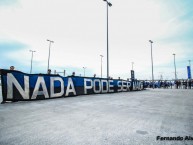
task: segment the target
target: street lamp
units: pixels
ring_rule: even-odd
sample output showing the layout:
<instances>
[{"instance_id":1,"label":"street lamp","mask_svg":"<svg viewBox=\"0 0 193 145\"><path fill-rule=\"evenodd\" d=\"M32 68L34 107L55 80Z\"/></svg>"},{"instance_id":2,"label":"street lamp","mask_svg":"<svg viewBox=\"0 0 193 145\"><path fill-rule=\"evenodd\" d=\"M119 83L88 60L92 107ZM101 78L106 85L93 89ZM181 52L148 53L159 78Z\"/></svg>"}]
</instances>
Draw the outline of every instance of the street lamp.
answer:
<instances>
[{"instance_id":1,"label":"street lamp","mask_svg":"<svg viewBox=\"0 0 193 145\"><path fill-rule=\"evenodd\" d=\"M175 75L175 81L177 78L176 69L175 56L177 54L173 54L174 56L174 63Z\"/></svg>"},{"instance_id":2,"label":"street lamp","mask_svg":"<svg viewBox=\"0 0 193 145\"><path fill-rule=\"evenodd\" d=\"M159 72L160 74L159 78L160 76L160 80L163 80L163 72Z\"/></svg>"},{"instance_id":3,"label":"street lamp","mask_svg":"<svg viewBox=\"0 0 193 145\"><path fill-rule=\"evenodd\" d=\"M191 70L191 60L187 60L189 61L190 73L190 79L192 79Z\"/></svg>"},{"instance_id":4,"label":"street lamp","mask_svg":"<svg viewBox=\"0 0 193 145\"><path fill-rule=\"evenodd\" d=\"M149 41L151 45L151 57L152 69L152 77L153 89L154 87L154 80L153 67L153 60L152 49L152 45L153 41L151 40L149 40Z\"/></svg>"},{"instance_id":5,"label":"street lamp","mask_svg":"<svg viewBox=\"0 0 193 145\"><path fill-rule=\"evenodd\" d=\"M49 69L49 65L50 57L50 53L51 43L53 43L55 42L47 39L48 42L49 40L49 49L48 62L48 66L47 71Z\"/></svg>"},{"instance_id":6,"label":"street lamp","mask_svg":"<svg viewBox=\"0 0 193 145\"><path fill-rule=\"evenodd\" d=\"M84 78L85 76L85 71L86 67L83 67L84 71Z\"/></svg>"},{"instance_id":7,"label":"street lamp","mask_svg":"<svg viewBox=\"0 0 193 145\"><path fill-rule=\"evenodd\" d=\"M130 62L132 63L132 71L133 69L134 62Z\"/></svg>"},{"instance_id":8,"label":"street lamp","mask_svg":"<svg viewBox=\"0 0 193 145\"><path fill-rule=\"evenodd\" d=\"M32 73L32 65L33 57L33 53L37 51L29 50L32 54L31 59L31 63L30 74Z\"/></svg>"},{"instance_id":9,"label":"street lamp","mask_svg":"<svg viewBox=\"0 0 193 145\"><path fill-rule=\"evenodd\" d=\"M109 77L109 47L108 49L109 45L108 42L109 44L108 40L109 42L108 37L108 7L111 7L113 5L111 3L106 0L102 0L105 1L107 4L107 80Z\"/></svg>"},{"instance_id":10,"label":"street lamp","mask_svg":"<svg viewBox=\"0 0 193 145\"><path fill-rule=\"evenodd\" d=\"M101 55L100 54L101 58L101 79L102 77L102 58L105 56Z\"/></svg>"}]
</instances>

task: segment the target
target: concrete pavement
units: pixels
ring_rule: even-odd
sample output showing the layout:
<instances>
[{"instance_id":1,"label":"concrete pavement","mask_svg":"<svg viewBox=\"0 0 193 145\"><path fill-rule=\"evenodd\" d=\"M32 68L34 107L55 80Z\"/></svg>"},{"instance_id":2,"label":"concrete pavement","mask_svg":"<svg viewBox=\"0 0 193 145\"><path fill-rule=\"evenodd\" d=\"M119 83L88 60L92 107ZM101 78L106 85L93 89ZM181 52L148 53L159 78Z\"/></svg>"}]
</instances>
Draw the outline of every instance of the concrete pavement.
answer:
<instances>
[{"instance_id":1,"label":"concrete pavement","mask_svg":"<svg viewBox=\"0 0 193 145\"><path fill-rule=\"evenodd\" d=\"M0 144L3 145L81 145L141 145L186 144L193 144L193 141L164 141L156 140L156 136L169 137L175 137L179 136L183 137L188 136L193 136L193 90L161 89L149 89L142 91L95 95L88 95L39 101L23 102L0 104Z\"/></svg>"}]
</instances>

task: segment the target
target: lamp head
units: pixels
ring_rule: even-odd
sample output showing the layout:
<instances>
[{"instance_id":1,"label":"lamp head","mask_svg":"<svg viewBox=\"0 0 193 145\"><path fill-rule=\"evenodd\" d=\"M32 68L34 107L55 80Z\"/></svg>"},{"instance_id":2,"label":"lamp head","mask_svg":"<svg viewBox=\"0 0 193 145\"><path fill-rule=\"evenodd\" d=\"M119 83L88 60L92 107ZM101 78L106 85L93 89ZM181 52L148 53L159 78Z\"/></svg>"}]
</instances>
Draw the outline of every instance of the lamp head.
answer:
<instances>
[{"instance_id":1,"label":"lamp head","mask_svg":"<svg viewBox=\"0 0 193 145\"><path fill-rule=\"evenodd\" d=\"M111 8L112 4L109 2L108 3L108 4Z\"/></svg>"},{"instance_id":2,"label":"lamp head","mask_svg":"<svg viewBox=\"0 0 193 145\"><path fill-rule=\"evenodd\" d=\"M47 41L52 42L50 43L54 43L55 42L47 39Z\"/></svg>"},{"instance_id":3,"label":"lamp head","mask_svg":"<svg viewBox=\"0 0 193 145\"><path fill-rule=\"evenodd\" d=\"M37 51L32 50L28 50L31 52L35 52Z\"/></svg>"}]
</instances>

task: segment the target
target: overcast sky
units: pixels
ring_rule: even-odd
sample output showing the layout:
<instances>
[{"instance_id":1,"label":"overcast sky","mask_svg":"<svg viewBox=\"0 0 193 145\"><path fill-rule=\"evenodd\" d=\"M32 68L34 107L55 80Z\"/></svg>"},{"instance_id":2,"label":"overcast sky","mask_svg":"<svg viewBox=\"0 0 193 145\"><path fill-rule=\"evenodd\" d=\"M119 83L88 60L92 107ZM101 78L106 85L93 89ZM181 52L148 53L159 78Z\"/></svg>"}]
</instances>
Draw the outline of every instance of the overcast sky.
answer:
<instances>
[{"instance_id":1,"label":"overcast sky","mask_svg":"<svg viewBox=\"0 0 193 145\"><path fill-rule=\"evenodd\" d=\"M76 75L83 75L83 67L86 67L86 76L93 76L93 73L100 77L101 59L100 55L104 55L103 60L103 77L106 77L106 3L102 0L11 0L0 0L0 68L7 69L13 64L18 70L28 73L30 72L31 56L30 50L35 50L33 61L33 73L46 73L48 62L49 43L47 39L55 41L51 46L50 67L52 71L56 70L60 73L65 69L68 76L75 70ZM114 78L122 77L123 79L130 78L131 62L134 62L135 77L139 79L151 79L151 50L149 40L153 40L153 50L154 72L155 79L159 79L161 74L164 79L174 79L174 58L172 54L176 53L176 58L177 74L178 78L187 78L187 70L188 60L193 60L193 0L109 0L113 5L109 10L109 51L110 75Z\"/></svg>"}]
</instances>

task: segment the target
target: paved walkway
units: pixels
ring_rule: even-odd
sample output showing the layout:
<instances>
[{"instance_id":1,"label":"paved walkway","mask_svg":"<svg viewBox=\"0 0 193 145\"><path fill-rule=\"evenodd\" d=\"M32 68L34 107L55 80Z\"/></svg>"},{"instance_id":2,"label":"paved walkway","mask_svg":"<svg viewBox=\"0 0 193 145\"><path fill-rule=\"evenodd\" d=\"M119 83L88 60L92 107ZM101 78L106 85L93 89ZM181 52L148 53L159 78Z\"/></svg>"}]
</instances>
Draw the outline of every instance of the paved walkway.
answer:
<instances>
[{"instance_id":1,"label":"paved walkway","mask_svg":"<svg viewBox=\"0 0 193 145\"><path fill-rule=\"evenodd\" d=\"M0 105L0 144L3 145L144 145L153 145L157 144L161 145L166 144L193 144L193 141L156 141L157 136L167 137L188 136L193 136L193 90L160 89L149 89L143 91L95 95L89 95L74 97L37 101L9 103Z\"/></svg>"}]
</instances>

